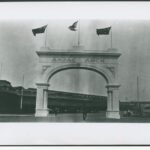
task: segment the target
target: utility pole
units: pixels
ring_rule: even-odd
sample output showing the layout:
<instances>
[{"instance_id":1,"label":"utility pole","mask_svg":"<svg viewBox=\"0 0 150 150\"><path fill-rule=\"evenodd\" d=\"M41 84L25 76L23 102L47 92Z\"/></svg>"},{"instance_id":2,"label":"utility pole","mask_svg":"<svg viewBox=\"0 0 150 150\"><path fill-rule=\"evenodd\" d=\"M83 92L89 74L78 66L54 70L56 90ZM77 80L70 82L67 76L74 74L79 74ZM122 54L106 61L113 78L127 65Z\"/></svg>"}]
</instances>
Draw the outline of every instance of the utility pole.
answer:
<instances>
[{"instance_id":1,"label":"utility pole","mask_svg":"<svg viewBox=\"0 0 150 150\"><path fill-rule=\"evenodd\" d=\"M24 76L23 74L22 86L21 95L20 108L22 111L23 100L23 96L24 84Z\"/></svg>"},{"instance_id":2,"label":"utility pole","mask_svg":"<svg viewBox=\"0 0 150 150\"><path fill-rule=\"evenodd\" d=\"M139 77L137 75L137 100L139 103Z\"/></svg>"},{"instance_id":3,"label":"utility pole","mask_svg":"<svg viewBox=\"0 0 150 150\"><path fill-rule=\"evenodd\" d=\"M140 97L139 84L139 76L137 76L137 99L138 103L137 101L138 106L138 110L140 114L141 112L140 101Z\"/></svg>"},{"instance_id":4,"label":"utility pole","mask_svg":"<svg viewBox=\"0 0 150 150\"><path fill-rule=\"evenodd\" d=\"M80 46L80 19L78 22L78 46Z\"/></svg>"},{"instance_id":5,"label":"utility pole","mask_svg":"<svg viewBox=\"0 0 150 150\"><path fill-rule=\"evenodd\" d=\"M1 62L0 74L0 80L2 80L2 70L3 64Z\"/></svg>"}]
</instances>

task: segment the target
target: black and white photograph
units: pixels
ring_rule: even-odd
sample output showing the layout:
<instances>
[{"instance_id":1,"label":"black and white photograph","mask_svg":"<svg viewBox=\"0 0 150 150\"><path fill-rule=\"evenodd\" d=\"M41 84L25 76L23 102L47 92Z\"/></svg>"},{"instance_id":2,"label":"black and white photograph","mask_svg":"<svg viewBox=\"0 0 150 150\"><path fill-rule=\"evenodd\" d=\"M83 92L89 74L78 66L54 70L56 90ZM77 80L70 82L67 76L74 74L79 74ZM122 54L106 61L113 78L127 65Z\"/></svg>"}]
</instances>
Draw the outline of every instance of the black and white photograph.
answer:
<instances>
[{"instance_id":1,"label":"black and white photograph","mask_svg":"<svg viewBox=\"0 0 150 150\"><path fill-rule=\"evenodd\" d=\"M23 3L15 2L0 3L0 125L5 132L11 124L16 130L11 131L10 140L14 133L21 135L21 139L17 136L16 140L9 142L3 139L1 144L32 145L41 144L52 145L67 144L86 145L117 144L138 144L141 138L136 140L136 136L129 141L125 135L127 130L130 137L131 129L124 128L124 132L119 139L116 133L122 132L122 126L130 125L143 136L148 137L144 132L140 133L139 129L144 130L144 127L138 127L138 125L149 126L150 120L150 17L150 3L132 2L133 3L123 2L25 2ZM39 139L38 136L43 137L47 131L52 140ZM37 134L37 138L31 140L33 129ZM150 140L146 140L141 142L141 144L150 144ZM22 130L29 133L29 139L27 134L22 134ZM31 127L24 130L24 124ZM100 134L104 135L104 139L99 139ZM8 138L11 129L5 134ZM42 123L46 128L39 128ZM69 137L73 131L74 138ZM112 135L107 140L106 135ZM75 140L79 136L82 140ZM89 137L89 140L85 140L85 137ZM63 139L58 139L64 135ZM83 134L81 138L79 133ZM78 129L76 133L76 125ZM45 130L43 134L41 130ZM131 137L135 136L132 133ZM93 136L92 142L90 140ZM115 125L119 126L114 128Z\"/></svg>"}]
</instances>

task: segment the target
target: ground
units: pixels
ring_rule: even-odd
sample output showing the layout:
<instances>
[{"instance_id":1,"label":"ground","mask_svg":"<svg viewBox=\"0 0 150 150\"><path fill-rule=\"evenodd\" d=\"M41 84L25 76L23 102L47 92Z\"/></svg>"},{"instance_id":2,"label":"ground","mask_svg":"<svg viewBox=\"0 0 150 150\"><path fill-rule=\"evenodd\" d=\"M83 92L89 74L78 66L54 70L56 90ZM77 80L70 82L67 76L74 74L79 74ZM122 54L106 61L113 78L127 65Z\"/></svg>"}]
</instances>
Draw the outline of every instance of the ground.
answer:
<instances>
[{"instance_id":1,"label":"ground","mask_svg":"<svg viewBox=\"0 0 150 150\"><path fill-rule=\"evenodd\" d=\"M88 113L87 116L86 120L83 120L83 115L82 113L78 113L74 114L73 113L65 114L61 113L63 114L56 114L58 115L52 114L51 114L47 117L36 117L33 115L11 115L7 114L3 115L0 115L0 122L51 122L55 123L55 122L59 123L57 122L70 123L68 122L84 123L105 123L105 122L109 123L113 122L122 123L150 123L150 117L121 117L121 119L108 119L105 117L105 113Z\"/></svg>"}]
</instances>

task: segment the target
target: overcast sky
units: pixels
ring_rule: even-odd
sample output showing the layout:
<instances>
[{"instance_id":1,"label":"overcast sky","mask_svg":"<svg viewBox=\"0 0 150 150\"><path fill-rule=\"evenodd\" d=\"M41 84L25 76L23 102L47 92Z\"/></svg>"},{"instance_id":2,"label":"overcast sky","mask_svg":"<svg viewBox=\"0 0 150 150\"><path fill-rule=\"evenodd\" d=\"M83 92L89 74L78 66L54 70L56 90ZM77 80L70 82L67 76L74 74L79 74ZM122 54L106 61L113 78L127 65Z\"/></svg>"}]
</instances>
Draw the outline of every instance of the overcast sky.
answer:
<instances>
[{"instance_id":1,"label":"overcast sky","mask_svg":"<svg viewBox=\"0 0 150 150\"><path fill-rule=\"evenodd\" d=\"M143 99L150 99L150 68L149 70L150 62L150 19L144 20L137 20L127 19L123 20L113 19L88 19L84 19L83 16L80 20L80 34L81 44L84 46L85 50L104 50L110 48L110 35L98 37L96 34L96 28L101 28L111 26L113 35L113 47L118 49L123 55L119 58L119 80L121 85L120 90L120 99L136 99L136 95L137 87L136 83L137 81L137 76L139 76L140 98ZM12 86L20 86L22 83L23 73L25 77L25 81L24 83L26 88L31 87L35 87L36 78L37 72L38 58L36 52L40 47L44 45L45 34L40 34L35 37L32 33L32 29L38 27L48 24L47 33L47 44L50 48L59 49L68 49L75 45L77 41L75 32L70 31L67 27L78 19L56 19L51 19L38 19L34 17L29 19L5 19L0 16L0 63L2 64L1 79L7 80L11 82ZM57 74L51 79L50 84L50 90L59 90L63 91L84 93L102 95L106 95L105 80L99 75L94 72L89 71L85 70L66 70L68 71L63 71Z\"/></svg>"}]
</instances>

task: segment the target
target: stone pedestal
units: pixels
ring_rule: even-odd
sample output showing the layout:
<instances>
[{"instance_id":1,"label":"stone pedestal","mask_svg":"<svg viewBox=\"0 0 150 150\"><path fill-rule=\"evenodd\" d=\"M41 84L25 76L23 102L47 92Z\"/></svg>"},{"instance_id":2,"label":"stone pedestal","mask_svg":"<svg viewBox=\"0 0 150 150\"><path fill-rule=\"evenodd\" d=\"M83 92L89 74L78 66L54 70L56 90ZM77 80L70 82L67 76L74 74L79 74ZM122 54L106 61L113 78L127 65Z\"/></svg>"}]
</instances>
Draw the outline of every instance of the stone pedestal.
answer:
<instances>
[{"instance_id":1,"label":"stone pedestal","mask_svg":"<svg viewBox=\"0 0 150 150\"><path fill-rule=\"evenodd\" d=\"M48 105L48 90L49 84L45 83L37 83L37 89L36 104L36 111L35 116L38 117L42 116L42 117L46 116L44 117L48 116L49 112L47 107Z\"/></svg>"},{"instance_id":2,"label":"stone pedestal","mask_svg":"<svg viewBox=\"0 0 150 150\"><path fill-rule=\"evenodd\" d=\"M106 114L106 118L115 119L120 119L120 115L119 111L107 111Z\"/></svg>"},{"instance_id":3,"label":"stone pedestal","mask_svg":"<svg viewBox=\"0 0 150 150\"><path fill-rule=\"evenodd\" d=\"M36 109L36 110L35 116L38 117L44 117L48 116L49 113L48 109Z\"/></svg>"},{"instance_id":4,"label":"stone pedestal","mask_svg":"<svg viewBox=\"0 0 150 150\"><path fill-rule=\"evenodd\" d=\"M114 85L108 85L106 86L108 95L107 102L107 107L106 118L120 119L119 108L119 89L120 85L116 84Z\"/></svg>"}]
</instances>

